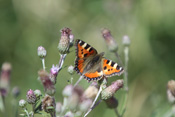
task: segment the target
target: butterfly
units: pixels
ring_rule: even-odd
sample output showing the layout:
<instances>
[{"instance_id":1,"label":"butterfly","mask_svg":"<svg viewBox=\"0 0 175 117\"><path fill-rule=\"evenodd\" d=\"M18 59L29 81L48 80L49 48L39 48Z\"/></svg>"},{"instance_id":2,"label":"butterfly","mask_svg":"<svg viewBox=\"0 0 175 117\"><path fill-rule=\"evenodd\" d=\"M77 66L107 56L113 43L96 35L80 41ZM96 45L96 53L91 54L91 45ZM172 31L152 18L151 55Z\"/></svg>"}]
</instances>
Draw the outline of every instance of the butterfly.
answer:
<instances>
[{"instance_id":1,"label":"butterfly","mask_svg":"<svg viewBox=\"0 0 175 117\"><path fill-rule=\"evenodd\" d=\"M74 68L77 73L81 75L86 79L89 81L94 80L99 80L104 77L110 77L116 75L120 75L124 71L122 67L121 67L116 63L110 60L103 57L104 53L105 52L103 52L99 54L98 55L97 50L85 42L81 40L77 39L75 43L76 51L75 67Z\"/></svg>"}]
</instances>

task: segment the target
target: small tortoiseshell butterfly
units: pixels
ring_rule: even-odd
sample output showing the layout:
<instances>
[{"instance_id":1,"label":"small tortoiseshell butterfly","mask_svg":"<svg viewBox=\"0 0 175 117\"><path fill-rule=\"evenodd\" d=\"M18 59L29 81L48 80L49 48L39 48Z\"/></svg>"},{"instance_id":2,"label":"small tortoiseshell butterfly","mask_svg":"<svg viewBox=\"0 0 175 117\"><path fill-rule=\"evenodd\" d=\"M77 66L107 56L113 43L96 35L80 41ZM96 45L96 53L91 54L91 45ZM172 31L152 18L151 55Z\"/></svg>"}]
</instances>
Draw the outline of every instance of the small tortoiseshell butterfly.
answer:
<instances>
[{"instance_id":1,"label":"small tortoiseshell butterfly","mask_svg":"<svg viewBox=\"0 0 175 117\"><path fill-rule=\"evenodd\" d=\"M74 69L81 75L89 81L94 80L100 80L103 76L108 77L114 76L115 75L119 75L124 71L122 67L121 67L116 63L103 57L104 53L105 52L103 52L99 54L97 53L96 49L95 49L88 44L81 40L76 40L75 44L76 50L76 54L75 67Z\"/></svg>"}]
</instances>

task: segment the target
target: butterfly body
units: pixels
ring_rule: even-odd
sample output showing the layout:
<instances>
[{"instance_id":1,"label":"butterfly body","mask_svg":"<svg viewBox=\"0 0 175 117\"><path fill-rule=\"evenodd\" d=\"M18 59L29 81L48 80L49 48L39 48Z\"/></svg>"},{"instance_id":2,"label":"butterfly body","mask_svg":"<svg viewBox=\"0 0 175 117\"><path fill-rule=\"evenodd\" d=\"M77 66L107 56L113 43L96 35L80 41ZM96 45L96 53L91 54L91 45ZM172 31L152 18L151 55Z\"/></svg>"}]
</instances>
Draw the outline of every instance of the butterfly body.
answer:
<instances>
[{"instance_id":1,"label":"butterfly body","mask_svg":"<svg viewBox=\"0 0 175 117\"><path fill-rule=\"evenodd\" d=\"M123 68L121 67L116 63L103 57L104 53L103 52L99 54L98 54L96 50L88 44L81 40L76 40L75 46L76 48L76 56L75 65L75 69L79 74L84 76L88 81L95 80L100 80L103 76L108 77L115 75L119 75L123 72Z\"/></svg>"}]
</instances>

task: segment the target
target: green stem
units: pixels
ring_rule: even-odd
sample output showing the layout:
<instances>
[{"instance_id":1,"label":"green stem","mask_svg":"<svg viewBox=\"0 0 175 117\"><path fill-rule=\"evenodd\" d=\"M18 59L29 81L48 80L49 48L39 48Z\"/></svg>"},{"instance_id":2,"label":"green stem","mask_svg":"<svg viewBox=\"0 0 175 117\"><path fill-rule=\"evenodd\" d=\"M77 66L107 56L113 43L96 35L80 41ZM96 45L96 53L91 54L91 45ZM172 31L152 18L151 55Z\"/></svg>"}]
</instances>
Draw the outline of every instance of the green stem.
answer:
<instances>
[{"instance_id":1,"label":"green stem","mask_svg":"<svg viewBox=\"0 0 175 117\"><path fill-rule=\"evenodd\" d=\"M117 116L117 117L121 117L116 107L114 110Z\"/></svg>"},{"instance_id":2,"label":"green stem","mask_svg":"<svg viewBox=\"0 0 175 117\"><path fill-rule=\"evenodd\" d=\"M45 60L46 59L42 58L42 63L44 71L46 67L45 66Z\"/></svg>"},{"instance_id":3,"label":"green stem","mask_svg":"<svg viewBox=\"0 0 175 117\"><path fill-rule=\"evenodd\" d=\"M28 112L26 108L24 108L25 114L26 112L27 117L30 117Z\"/></svg>"},{"instance_id":4,"label":"green stem","mask_svg":"<svg viewBox=\"0 0 175 117\"><path fill-rule=\"evenodd\" d=\"M125 58L125 64L124 71L125 69L124 74L124 88L125 92L123 105L122 109L122 113L121 116L123 116L126 110L127 103L128 97L128 89L129 91L128 86L128 63L129 59L128 54L129 54L129 50L128 46L125 46L124 50Z\"/></svg>"}]
</instances>

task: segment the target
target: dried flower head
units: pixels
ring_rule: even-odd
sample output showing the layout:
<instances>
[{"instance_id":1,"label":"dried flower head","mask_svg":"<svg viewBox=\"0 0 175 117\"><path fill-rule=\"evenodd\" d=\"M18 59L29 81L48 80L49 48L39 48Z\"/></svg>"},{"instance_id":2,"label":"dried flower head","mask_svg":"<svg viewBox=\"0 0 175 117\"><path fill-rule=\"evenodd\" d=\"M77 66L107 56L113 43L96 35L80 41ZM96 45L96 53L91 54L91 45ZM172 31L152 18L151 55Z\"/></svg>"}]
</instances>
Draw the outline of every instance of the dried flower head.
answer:
<instances>
[{"instance_id":1,"label":"dried flower head","mask_svg":"<svg viewBox=\"0 0 175 117\"><path fill-rule=\"evenodd\" d=\"M4 95L2 96L6 96L9 90L10 80L11 70L12 68L10 63L6 62L2 64L2 66L0 78L0 87L1 91L4 91L2 92L0 93Z\"/></svg>"},{"instance_id":2,"label":"dried flower head","mask_svg":"<svg viewBox=\"0 0 175 117\"><path fill-rule=\"evenodd\" d=\"M61 38L58 45L58 49L61 54L67 54L69 51L70 45L70 41L71 29L67 28L63 28L61 31ZM72 39L71 40L72 42Z\"/></svg>"},{"instance_id":3,"label":"dried flower head","mask_svg":"<svg viewBox=\"0 0 175 117\"><path fill-rule=\"evenodd\" d=\"M27 102L30 104L35 104L36 100L37 100L36 95L35 95L33 90L30 89L27 93L26 98L27 96Z\"/></svg>"},{"instance_id":4,"label":"dried flower head","mask_svg":"<svg viewBox=\"0 0 175 117\"><path fill-rule=\"evenodd\" d=\"M113 52L116 52L118 50L118 46L116 42L113 38L111 34L110 30L106 29L102 29L101 33L102 33L103 38L104 38L109 50Z\"/></svg>"},{"instance_id":5,"label":"dried flower head","mask_svg":"<svg viewBox=\"0 0 175 117\"><path fill-rule=\"evenodd\" d=\"M113 108L117 108L118 104L118 100L114 97L112 95L112 97L106 100L105 101L109 109L110 107L112 109Z\"/></svg>"},{"instance_id":6,"label":"dried flower head","mask_svg":"<svg viewBox=\"0 0 175 117\"><path fill-rule=\"evenodd\" d=\"M48 72L47 72L44 70L40 70L38 73L40 79L44 87L45 93L47 93L49 95L54 95L55 93L55 89L54 84L51 80L49 75Z\"/></svg>"},{"instance_id":7,"label":"dried flower head","mask_svg":"<svg viewBox=\"0 0 175 117\"><path fill-rule=\"evenodd\" d=\"M56 107L55 102L54 98L50 97L52 96L47 95L43 98L42 103L42 108L45 112L50 113L51 113L55 111L55 105Z\"/></svg>"},{"instance_id":8,"label":"dried flower head","mask_svg":"<svg viewBox=\"0 0 175 117\"><path fill-rule=\"evenodd\" d=\"M41 59L45 58L47 53L45 48L43 46L39 46L38 49L37 53L38 51L38 55Z\"/></svg>"},{"instance_id":9,"label":"dried flower head","mask_svg":"<svg viewBox=\"0 0 175 117\"><path fill-rule=\"evenodd\" d=\"M19 106L23 108L25 108L27 104L27 102L23 99L22 98L19 102Z\"/></svg>"},{"instance_id":10,"label":"dried flower head","mask_svg":"<svg viewBox=\"0 0 175 117\"><path fill-rule=\"evenodd\" d=\"M59 69L57 65L55 66L56 65L52 65L52 68L50 70L50 78L53 83L56 84L56 80Z\"/></svg>"},{"instance_id":11,"label":"dried flower head","mask_svg":"<svg viewBox=\"0 0 175 117\"><path fill-rule=\"evenodd\" d=\"M123 80L117 80L114 82L109 86L101 92L101 98L104 100L106 100L110 98L114 95L116 91L123 87Z\"/></svg>"},{"instance_id":12,"label":"dried flower head","mask_svg":"<svg viewBox=\"0 0 175 117\"><path fill-rule=\"evenodd\" d=\"M124 35L122 41L123 45L128 46L130 45L130 38L126 35Z\"/></svg>"}]
</instances>

